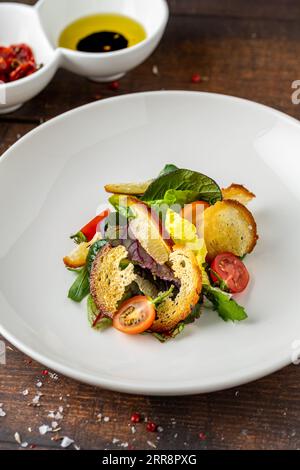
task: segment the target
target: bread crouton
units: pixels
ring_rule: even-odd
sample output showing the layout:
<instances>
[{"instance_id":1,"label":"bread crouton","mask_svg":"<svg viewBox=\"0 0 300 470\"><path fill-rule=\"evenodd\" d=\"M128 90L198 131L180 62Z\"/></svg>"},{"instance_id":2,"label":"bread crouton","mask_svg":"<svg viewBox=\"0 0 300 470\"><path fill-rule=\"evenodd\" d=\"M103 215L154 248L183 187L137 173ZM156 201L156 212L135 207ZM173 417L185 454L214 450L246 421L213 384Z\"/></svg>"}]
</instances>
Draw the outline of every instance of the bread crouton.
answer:
<instances>
[{"instance_id":1,"label":"bread crouton","mask_svg":"<svg viewBox=\"0 0 300 470\"><path fill-rule=\"evenodd\" d=\"M137 183L122 183L108 184L104 187L106 192L111 193L117 194L134 195L143 195L153 180L149 180L149 181Z\"/></svg>"},{"instance_id":2,"label":"bread crouton","mask_svg":"<svg viewBox=\"0 0 300 470\"><path fill-rule=\"evenodd\" d=\"M120 302L125 294L127 288L135 279L134 267L132 263L129 263L125 269L121 269L120 262L127 257L127 249L121 245L113 248L107 244L100 251L96 257L92 267L90 279L90 290L94 301L98 309L105 314L112 317L117 310Z\"/></svg>"},{"instance_id":3,"label":"bread crouton","mask_svg":"<svg viewBox=\"0 0 300 470\"><path fill-rule=\"evenodd\" d=\"M222 195L224 200L228 200L228 199L237 201L244 205L247 205L252 199L256 197L256 196L245 187L243 185L232 183L229 187L225 188L222 189Z\"/></svg>"},{"instance_id":4,"label":"bread crouton","mask_svg":"<svg viewBox=\"0 0 300 470\"><path fill-rule=\"evenodd\" d=\"M231 200L218 201L217 203L205 210L204 217L204 236L209 260L213 259L218 254L224 252L230 252L241 257L252 251L255 246L258 238L256 223L250 211L243 205L237 201Z\"/></svg>"},{"instance_id":5,"label":"bread crouton","mask_svg":"<svg viewBox=\"0 0 300 470\"><path fill-rule=\"evenodd\" d=\"M180 246L175 246L174 250L171 254L169 259L176 278L178 278L181 284L179 292L174 299L168 298L157 307L157 314L156 319L150 329L155 332L164 332L172 330L178 323L186 318L199 300L202 286L202 279L201 272L197 263L195 256L191 250Z\"/></svg>"}]
</instances>

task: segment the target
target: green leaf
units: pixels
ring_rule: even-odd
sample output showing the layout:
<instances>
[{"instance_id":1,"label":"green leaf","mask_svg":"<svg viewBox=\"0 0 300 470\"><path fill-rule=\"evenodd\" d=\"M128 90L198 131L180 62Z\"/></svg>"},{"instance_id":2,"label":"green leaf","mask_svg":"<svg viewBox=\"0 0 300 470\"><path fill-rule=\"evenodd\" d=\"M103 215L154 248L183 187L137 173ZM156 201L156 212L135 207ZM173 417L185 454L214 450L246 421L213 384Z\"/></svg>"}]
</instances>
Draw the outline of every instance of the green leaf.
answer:
<instances>
[{"instance_id":1,"label":"green leaf","mask_svg":"<svg viewBox=\"0 0 300 470\"><path fill-rule=\"evenodd\" d=\"M226 283L213 269L209 268L209 272L210 272L217 278L217 282L213 284L215 285L213 286L219 287L222 291L227 292L229 292L229 289Z\"/></svg>"},{"instance_id":2,"label":"green leaf","mask_svg":"<svg viewBox=\"0 0 300 470\"><path fill-rule=\"evenodd\" d=\"M92 266L93 263L98 253L102 248L102 247L106 245L107 241L103 239L100 239L93 243L89 249L89 250L86 261L86 265L88 273L89 274L90 274Z\"/></svg>"},{"instance_id":3,"label":"green leaf","mask_svg":"<svg viewBox=\"0 0 300 470\"><path fill-rule=\"evenodd\" d=\"M69 290L68 295L69 298L76 302L80 302L88 295L90 291L89 280L89 275L86 266L80 270L74 282Z\"/></svg>"},{"instance_id":4,"label":"green leaf","mask_svg":"<svg viewBox=\"0 0 300 470\"><path fill-rule=\"evenodd\" d=\"M72 238L76 244L79 244L83 242L87 242L87 239L85 235L80 231L75 234L70 236L71 240Z\"/></svg>"},{"instance_id":5,"label":"green leaf","mask_svg":"<svg viewBox=\"0 0 300 470\"><path fill-rule=\"evenodd\" d=\"M122 217L125 217L128 221L130 218L134 218L134 215L133 215L131 210L127 203L127 196L117 194L113 194L109 199L110 204L111 204Z\"/></svg>"},{"instance_id":6,"label":"green leaf","mask_svg":"<svg viewBox=\"0 0 300 470\"><path fill-rule=\"evenodd\" d=\"M164 168L163 168L159 174L159 177L164 175L167 174L168 174L176 170L178 170L178 167L176 165L172 164L166 164Z\"/></svg>"},{"instance_id":7,"label":"green leaf","mask_svg":"<svg viewBox=\"0 0 300 470\"><path fill-rule=\"evenodd\" d=\"M98 330L103 330L112 325L112 319L107 317L100 318L94 326L95 321L99 315L99 311L97 308L91 295L88 295L87 302L87 308L88 320L92 328Z\"/></svg>"},{"instance_id":8,"label":"green leaf","mask_svg":"<svg viewBox=\"0 0 300 470\"><path fill-rule=\"evenodd\" d=\"M191 312L188 316L183 322L185 323L183 324L188 324L193 323L196 319L200 318L201 313L201 304L199 303L195 305Z\"/></svg>"},{"instance_id":9,"label":"green leaf","mask_svg":"<svg viewBox=\"0 0 300 470\"><path fill-rule=\"evenodd\" d=\"M192 202L199 200L199 193L195 191L187 190L182 190L170 189L166 191L162 200L149 201L148 204L153 205L159 205L165 204L171 207L177 205L181 207Z\"/></svg>"},{"instance_id":10,"label":"green leaf","mask_svg":"<svg viewBox=\"0 0 300 470\"><path fill-rule=\"evenodd\" d=\"M209 301L213 304L214 308L218 313L221 318L225 321L231 320L232 321L241 321L247 318L246 310L241 306L233 299L226 293L222 292L220 289L207 285L203 285L203 293Z\"/></svg>"},{"instance_id":11,"label":"green leaf","mask_svg":"<svg viewBox=\"0 0 300 470\"><path fill-rule=\"evenodd\" d=\"M142 198L143 201L148 202L152 201L163 200L168 190L192 191L194 197L212 204L219 200L222 200L222 195L221 190L215 181L207 176L197 172L185 169L179 169L170 173L162 175L153 181L148 188Z\"/></svg>"}]
</instances>

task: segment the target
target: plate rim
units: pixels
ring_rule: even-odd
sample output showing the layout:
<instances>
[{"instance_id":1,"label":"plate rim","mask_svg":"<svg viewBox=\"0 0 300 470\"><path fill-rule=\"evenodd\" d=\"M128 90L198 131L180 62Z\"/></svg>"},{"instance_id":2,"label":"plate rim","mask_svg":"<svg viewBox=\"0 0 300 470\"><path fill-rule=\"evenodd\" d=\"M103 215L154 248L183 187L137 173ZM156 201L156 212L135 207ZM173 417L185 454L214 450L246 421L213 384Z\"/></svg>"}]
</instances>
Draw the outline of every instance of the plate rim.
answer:
<instances>
[{"instance_id":1,"label":"plate rim","mask_svg":"<svg viewBox=\"0 0 300 470\"><path fill-rule=\"evenodd\" d=\"M209 383L191 383L187 380L182 384L168 386L162 383L158 386L147 383L141 384L134 383L130 380L101 378L89 373L81 372L72 367L65 365L42 354L32 347L25 344L3 326L0 321L0 334L20 351L42 364L72 379L98 387L124 393L144 395L169 396L190 395L224 390L257 380L270 374L292 363L291 354L287 354L276 360L268 360L261 363L259 368L242 374L238 372L228 378L209 379ZM184 90L161 90L153 91L130 93L103 99L99 101L94 101L72 109L52 118L28 132L23 136L8 149L4 153L0 158L0 172L2 163L21 145L43 129L50 127L74 114L80 113L84 110L95 107L101 107L108 102L135 99L151 96L192 95L199 97L209 97L213 99L237 102L266 111L297 126L300 132L300 121L293 117L283 112L263 104L243 98L224 94Z\"/></svg>"}]
</instances>

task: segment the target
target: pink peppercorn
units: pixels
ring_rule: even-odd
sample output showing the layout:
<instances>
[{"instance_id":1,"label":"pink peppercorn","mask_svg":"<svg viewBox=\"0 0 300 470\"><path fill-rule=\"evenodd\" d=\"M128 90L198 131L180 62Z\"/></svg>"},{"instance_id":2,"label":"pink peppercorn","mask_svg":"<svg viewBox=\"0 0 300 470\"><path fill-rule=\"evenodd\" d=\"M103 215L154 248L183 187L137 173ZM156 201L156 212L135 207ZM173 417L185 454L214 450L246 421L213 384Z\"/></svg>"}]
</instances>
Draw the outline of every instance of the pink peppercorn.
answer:
<instances>
[{"instance_id":1,"label":"pink peppercorn","mask_svg":"<svg viewBox=\"0 0 300 470\"><path fill-rule=\"evenodd\" d=\"M131 417L131 422L134 423L139 423L141 420L141 415L138 413L133 413Z\"/></svg>"},{"instance_id":2,"label":"pink peppercorn","mask_svg":"<svg viewBox=\"0 0 300 470\"><path fill-rule=\"evenodd\" d=\"M192 83L200 83L202 79L200 74L198 73L194 73L191 78Z\"/></svg>"},{"instance_id":3,"label":"pink peppercorn","mask_svg":"<svg viewBox=\"0 0 300 470\"><path fill-rule=\"evenodd\" d=\"M151 432L155 432L157 430L157 426L156 424L152 422L148 422L146 427L147 431Z\"/></svg>"}]
</instances>

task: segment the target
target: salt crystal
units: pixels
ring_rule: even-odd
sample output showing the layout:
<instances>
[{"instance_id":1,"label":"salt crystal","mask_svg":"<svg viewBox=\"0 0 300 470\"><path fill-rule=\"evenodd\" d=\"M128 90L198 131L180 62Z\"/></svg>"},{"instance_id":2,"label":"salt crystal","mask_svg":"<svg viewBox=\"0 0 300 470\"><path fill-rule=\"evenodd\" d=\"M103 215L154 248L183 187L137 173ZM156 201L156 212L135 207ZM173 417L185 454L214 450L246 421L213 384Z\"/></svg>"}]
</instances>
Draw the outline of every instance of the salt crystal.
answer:
<instances>
[{"instance_id":1,"label":"salt crystal","mask_svg":"<svg viewBox=\"0 0 300 470\"><path fill-rule=\"evenodd\" d=\"M97 415L97 419L100 423L102 419L102 413L100 413Z\"/></svg>"},{"instance_id":2,"label":"salt crystal","mask_svg":"<svg viewBox=\"0 0 300 470\"><path fill-rule=\"evenodd\" d=\"M36 385L38 388L42 387L43 383L40 381L36 383Z\"/></svg>"},{"instance_id":3,"label":"salt crystal","mask_svg":"<svg viewBox=\"0 0 300 470\"><path fill-rule=\"evenodd\" d=\"M49 432L53 430L52 429L50 426L46 425L43 425L39 427L39 431L41 435L44 435Z\"/></svg>"},{"instance_id":4,"label":"salt crystal","mask_svg":"<svg viewBox=\"0 0 300 470\"><path fill-rule=\"evenodd\" d=\"M58 427L58 423L55 421L54 420L51 424L51 427L54 429Z\"/></svg>"},{"instance_id":5,"label":"salt crystal","mask_svg":"<svg viewBox=\"0 0 300 470\"><path fill-rule=\"evenodd\" d=\"M19 433L17 431L14 435L14 437L17 443L21 445L21 438Z\"/></svg>"},{"instance_id":6,"label":"salt crystal","mask_svg":"<svg viewBox=\"0 0 300 470\"><path fill-rule=\"evenodd\" d=\"M147 443L150 447L155 448L157 448L157 446L151 441L147 441Z\"/></svg>"},{"instance_id":7,"label":"salt crystal","mask_svg":"<svg viewBox=\"0 0 300 470\"><path fill-rule=\"evenodd\" d=\"M28 427L28 431L31 433L32 432L32 428L30 427Z\"/></svg>"},{"instance_id":8,"label":"salt crystal","mask_svg":"<svg viewBox=\"0 0 300 470\"><path fill-rule=\"evenodd\" d=\"M159 70L157 66L158 65L153 65L152 69L152 73L157 76L159 75Z\"/></svg>"},{"instance_id":9,"label":"salt crystal","mask_svg":"<svg viewBox=\"0 0 300 470\"><path fill-rule=\"evenodd\" d=\"M24 448L28 447L28 442L24 441L26 442L22 442L21 445L21 447Z\"/></svg>"},{"instance_id":10,"label":"salt crystal","mask_svg":"<svg viewBox=\"0 0 300 470\"><path fill-rule=\"evenodd\" d=\"M110 420L111 419L107 416L106 415L103 419L104 422L109 422Z\"/></svg>"},{"instance_id":11,"label":"salt crystal","mask_svg":"<svg viewBox=\"0 0 300 470\"><path fill-rule=\"evenodd\" d=\"M128 447L128 442L122 442L120 445L121 447L126 448Z\"/></svg>"},{"instance_id":12,"label":"salt crystal","mask_svg":"<svg viewBox=\"0 0 300 470\"><path fill-rule=\"evenodd\" d=\"M58 411L61 413L63 413L64 408L61 406L58 408Z\"/></svg>"},{"instance_id":13,"label":"salt crystal","mask_svg":"<svg viewBox=\"0 0 300 470\"><path fill-rule=\"evenodd\" d=\"M80 446L78 446L78 445L74 443L73 446L75 449L75 450L79 451L80 450Z\"/></svg>"},{"instance_id":14,"label":"salt crystal","mask_svg":"<svg viewBox=\"0 0 300 470\"><path fill-rule=\"evenodd\" d=\"M164 430L162 426L158 426L157 429L157 431L161 433L162 431L163 433L163 429Z\"/></svg>"},{"instance_id":15,"label":"salt crystal","mask_svg":"<svg viewBox=\"0 0 300 470\"><path fill-rule=\"evenodd\" d=\"M0 417L5 417L6 415L6 414L2 408L0 406Z\"/></svg>"},{"instance_id":16,"label":"salt crystal","mask_svg":"<svg viewBox=\"0 0 300 470\"><path fill-rule=\"evenodd\" d=\"M27 396L29 393L28 389L26 389L21 392L23 396Z\"/></svg>"},{"instance_id":17,"label":"salt crystal","mask_svg":"<svg viewBox=\"0 0 300 470\"><path fill-rule=\"evenodd\" d=\"M60 445L62 448L66 448L70 446L70 445L74 443L74 440L73 440L66 436L64 436Z\"/></svg>"},{"instance_id":18,"label":"salt crystal","mask_svg":"<svg viewBox=\"0 0 300 470\"><path fill-rule=\"evenodd\" d=\"M136 429L135 426L131 426L131 430L132 434L135 434L136 433Z\"/></svg>"},{"instance_id":19,"label":"salt crystal","mask_svg":"<svg viewBox=\"0 0 300 470\"><path fill-rule=\"evenodd\" d=\"M113 438L112 443L115 444L119 442L119 439L115 438Z\"/></svg>"}]
</instances>

